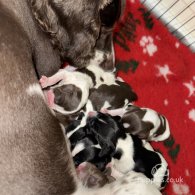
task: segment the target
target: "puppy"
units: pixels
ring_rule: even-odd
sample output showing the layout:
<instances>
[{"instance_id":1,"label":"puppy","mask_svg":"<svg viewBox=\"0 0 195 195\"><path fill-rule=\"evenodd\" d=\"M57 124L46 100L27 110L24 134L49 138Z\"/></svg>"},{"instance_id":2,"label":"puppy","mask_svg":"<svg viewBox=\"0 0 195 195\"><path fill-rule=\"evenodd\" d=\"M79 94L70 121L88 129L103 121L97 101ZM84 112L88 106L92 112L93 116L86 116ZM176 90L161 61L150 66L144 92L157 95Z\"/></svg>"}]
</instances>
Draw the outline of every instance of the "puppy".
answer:
<instances>
[{"instance_id":1,"label":"puppy","mask_svg":"<svg viewBox=\"0 0 195 195\"><path fill-rule=\"evenodd\" d=\"M97 88L92 88L90 91L89 99L91 102L93 106L94 110L99 111L102 109L106 108L107 109L114 109L121 108L132 102L136 101L137 99L137 95L127 83L117 80L116 79L116 84L112 85L108 85L110 86L103 84L101 85Z\"/></svg>"},{"instance_id":2,"label":"puppy","mask_svg":"<svg viewBox=\"0 0 195 195\"><path fill-rule=\"evenodd\" d=\"M167 139L170 135L170 130L168 120L162 115L151 109L147 108L140 108L136 106L132 105L128 105L127 107L119 109L113 110L103 109L101 110L102 112L110 114L114 116L117 115L121 116L121 122L122 122L126 132L130 133L137 136L142 139L145 139L149 141L162 141Z\"/></svg>"},{"instance_id":3,"label":"puppy","mask_svg":"<svg viewBox=\"0 0 195 195\"><path fill-rule=\"evenodd\" d=\"M77 175L80 180L81 180L83 185L89 188L98 188L104 186L105 184L113 182L115 179L110 175L111 173L112 172L108 173L108 172L106 173L102 172L94 165L90 163L86 162L85 162L81 164L80 164L77 169Z\"/></svg>"},{"instance_id":4,"label":"puppy","mask_svg":"<svg viewBox=\"0 0 195 195\"><path fill-rule=\"evenodd\" d=\"M136 136L126 133L123 137L119 138L116 147L116 151L114 155L113 156L112 161L111 163L116 170L123 174L125 174L132 170L143 173L145 176L152 180L153 183L160 189L164 188L166 184L169 173L167 163L160 153L154 151L150 149L150 150L143 146L142 140L140 139ZM149 145L149 143L146 144Z\"/></svg>"}]
</instances>

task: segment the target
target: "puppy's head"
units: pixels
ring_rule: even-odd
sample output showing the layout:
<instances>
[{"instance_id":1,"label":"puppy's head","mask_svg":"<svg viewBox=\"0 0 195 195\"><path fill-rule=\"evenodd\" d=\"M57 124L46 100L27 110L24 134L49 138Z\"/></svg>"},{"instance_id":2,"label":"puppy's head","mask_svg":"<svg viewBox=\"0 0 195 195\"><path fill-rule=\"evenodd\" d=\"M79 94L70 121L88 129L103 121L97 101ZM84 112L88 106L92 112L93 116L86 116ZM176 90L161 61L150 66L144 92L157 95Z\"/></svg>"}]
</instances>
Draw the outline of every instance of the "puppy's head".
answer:
<instances>
[{"instance_id":1,"label":"puppy's head","mask_svg":"<svg viewBox=\"0 0 195 195\"><path fill-rule=\"evenodd\" d=\"M122 122L126 132L130 133L134 135L136 135L141 139L148 139L150 134L150 130L154 128L154 124L150 121L143 120L145 115L147 111L136 106L130 105L129 106L126 112L122 117L121 122ZM153 116L152 114L151 117Z\"/></svg>"},{"instance_id":2,"label":"puppy's head","mask_svg":"<svg viewBox=\"0 0 195 195\"><path fill-rule=\"evenodd\" d=\"M90 163L86 162L85 162L81 164L80 164L77 169L77 174L79 178L82 182L84 186L91 188L96 188L104 186L107 183L109 183L113 181L114 180L110 175L106 174L105 174L99 170L96 166Z\"/></svg>"},{"instance_id":3,"label":"puppy's head","mask_svg":"<svg viewBox=\"0 0 195 195\"><path fill-rule=\"evenodd\" d=\"M81 89L74 85L70 84L68 85L64 85L54 88L53 91L55 97L54 98L54 103L63 108L64 110L71 111L76 109L80 103L82 97L82 93Z\"/></svg>"},{"instance_id":4,"label":"puppy's head","mask_svg":"<svg viewBox=\"0 0 195 195\"><path fill-rule=\"evenodd\" d=\"M29 0L31 5L32 11L42 30L48 33L51 39L53 46L59 50L61 54L62 60L67 60L70 64L79 67L87 66L86 65L94 56L95 50L108 51L110 52L112 49L111 45L112 39L109 37L112 36L112 30L113 24L116 20L120 14L120 0ZM103 42L107 42L104 45ZM109 9L106 7L110 7Z\"/></svg>"}]
</instances>

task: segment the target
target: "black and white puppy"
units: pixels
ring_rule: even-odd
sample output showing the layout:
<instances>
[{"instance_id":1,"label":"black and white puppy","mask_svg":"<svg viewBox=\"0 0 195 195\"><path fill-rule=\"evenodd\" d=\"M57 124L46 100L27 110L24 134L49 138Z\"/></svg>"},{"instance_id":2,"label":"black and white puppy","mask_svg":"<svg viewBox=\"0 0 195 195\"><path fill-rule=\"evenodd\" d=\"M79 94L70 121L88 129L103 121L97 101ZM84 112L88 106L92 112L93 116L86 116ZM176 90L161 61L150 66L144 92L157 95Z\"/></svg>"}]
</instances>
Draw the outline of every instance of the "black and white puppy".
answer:
<instances>
[{"instance_id":1,"label":"black and white puppy","mask_svg":"<svg viewBox=\"0 0 195 195\"><path fill-rule=\"evenodd\" d=\"M121 129L119 124L115 118L119 117L112 117L108 115L100 113L93 112L88 114L90 115L86 118L84 114L80 120L80 118L74 121L70 125L66 130L66 133L68 137L70 142L70 146L75 164L77 166L84 162L90 162L96 165L100 170L104 170L106 166L111 160L112 157L115 152L116 144L118 137L120 137Z\"/></svg>"},{"instance_id":2,"label":"black and white puppy","mask_svg":"<svg viewBox=\"0 0 195 195\"><path fill-rule=\"evenodd\" d=\"M160 189L164 188L166 184L169 173L168 168L168 164L160 153L154 151L148 142L146 144L145 148L141 139L140 139L136 136L126 133L123 137L119 138L116 147L116 151L112 159L111 163L114 169L123 174L125 174L132 170L134 171L143 173L145 176L152 180L153 183Z\"/></svg>"},{"instance_id":3,"label":"black and white puppy","mask_svg":"<svg viewBox=\"0 0 195 195\"><path fill-rule=\"evenodd\" d=\"M149 141L162 141L167 139L170 135L170 130L168 121L165 116L162 115L151 109L147 108L139 108L138 106L132 105L127 105L129 106L123 108L112 110L104 109L100 110L105 113L107 113L113 116L121 116L121 122L122 122L126 132L130 133L137 136L142 139L145 139Z\"/></svg>"},{"instance_id":4,"label":"black and white puppy","mask_svg":"<svg viewBox=\"0 0 195 195\"><path fill-rule=\"evenodd\" d=\"M136 94L130 86L126 83L122 81L118 80L115 81L116 84L110 85L109 86L105 84L100 85L98 88L92 88L90 91L89 99L91 102L93 106L94 110L99 111L102 109L114 109L121 108L127 105L128 103L133 102L137 100L137 96Z\"/></svg>"}]
</instances>

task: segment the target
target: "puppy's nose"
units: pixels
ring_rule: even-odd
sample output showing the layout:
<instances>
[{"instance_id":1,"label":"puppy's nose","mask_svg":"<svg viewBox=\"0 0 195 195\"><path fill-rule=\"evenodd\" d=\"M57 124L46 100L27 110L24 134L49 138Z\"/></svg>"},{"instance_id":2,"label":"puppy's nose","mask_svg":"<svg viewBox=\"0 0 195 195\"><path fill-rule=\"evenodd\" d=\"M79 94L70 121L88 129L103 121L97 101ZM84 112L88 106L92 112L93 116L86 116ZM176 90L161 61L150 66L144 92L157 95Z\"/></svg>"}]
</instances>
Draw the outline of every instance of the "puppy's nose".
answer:
<instances>
[{"instance_id":1,"label":"puppy's nose","mask_svg":"<svg viewBox=\"0 0 195 195\"><path fill-rule=\"evenodd\" d=\"M88 117L93 117L97 116L97 112L95 111L91 111L88 113Z\"/></svg>"}]
</instances>

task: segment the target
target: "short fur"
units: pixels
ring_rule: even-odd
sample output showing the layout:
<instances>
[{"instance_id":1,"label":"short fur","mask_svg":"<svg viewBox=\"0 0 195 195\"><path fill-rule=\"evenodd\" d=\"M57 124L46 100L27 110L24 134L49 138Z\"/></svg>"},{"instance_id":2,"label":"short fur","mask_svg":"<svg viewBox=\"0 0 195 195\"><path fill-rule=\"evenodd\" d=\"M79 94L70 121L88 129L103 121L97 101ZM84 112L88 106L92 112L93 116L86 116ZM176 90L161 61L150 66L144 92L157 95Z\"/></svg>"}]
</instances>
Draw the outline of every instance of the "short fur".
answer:
<instances>
[{"instance_id":1,"label":"short fur","mask_svg":"<svg viewBox=\"0 0 195 195\"><path fill-rule=\"evenodd\" d=\"M113 118L101 113L96 113L92 116L85 117L85 114L82 119L78 119L74 121L67 127L66 132L69 139L74 162L76 166L84 162L90 162L96 165L100 170L104 170L106 166L111 160L112 155L114 154L117 140L120 135L121 131L120 125L117 121L118 116Z\"/></svg>"},{"instance_id":2,"label":"short fur","mask_svg":"<svg viewBox=\"0 0 195 195\"><path fill-rule=\"evenodd\" d=\"M94 110L100 111L103 108L111 109L115 109L123 107L127 104L131 102L133 102L137 100L137 96L135 92L133 90L127 83L116 80L116 84L114 85L109 85L103 84L96 89L95 88L91 89L89 98L91 101L94 108ZM107 106L106 104L107 101Z\"/></svg>"},{"instance_id":3,"label":"short fur","mask_svg":"<svg viewBox=\"0 0 195 195\"><path fill-rule=\"evenodd\" d=\"M86 162L80 164L77 169L77 174L79 178L82 182L84 186L86 186L90 188L96 188L104 186L105 184L113 182L115 180L110 174L112 173L105 172L105 173L100 171L96 166L90 163Z\"/></svg>"},{"instance_id":4,"label":"short fur","mask_svg":"<svg viewBox=\"0 0 195 195\"><path fill-rule=\"evenodd\" d=\"M145 139L149 141L162 141L167 139L170 135L169 123L165 116L162 115L151 109L147 108L139 108L138 106L132 105L127 105L129 106L123 108L114 110L110 110L106 109L102 110L104 112L114 116L120 116L121 118L121 122L122 122L126 132L130 133L137 136L142 139Z\"/></svg>"},{"instance_id":5,"label":"short fur","mask_svg":"<svg viewBox=\"0 0 195 195\"><path fill-rule=\"evenodd\" d=\"M143 145L142 140L135 136L128 134L123 138L119 138L116 148L116 153L113 157L112 162L113 166L120 172L124 174L125 174L132 170L143 173L145 176L152 180L155 185L160 189L165 187L169 172L168 171L168 167L167 163L160 153L146 149Z\"/></svg>"}]
</instances>

